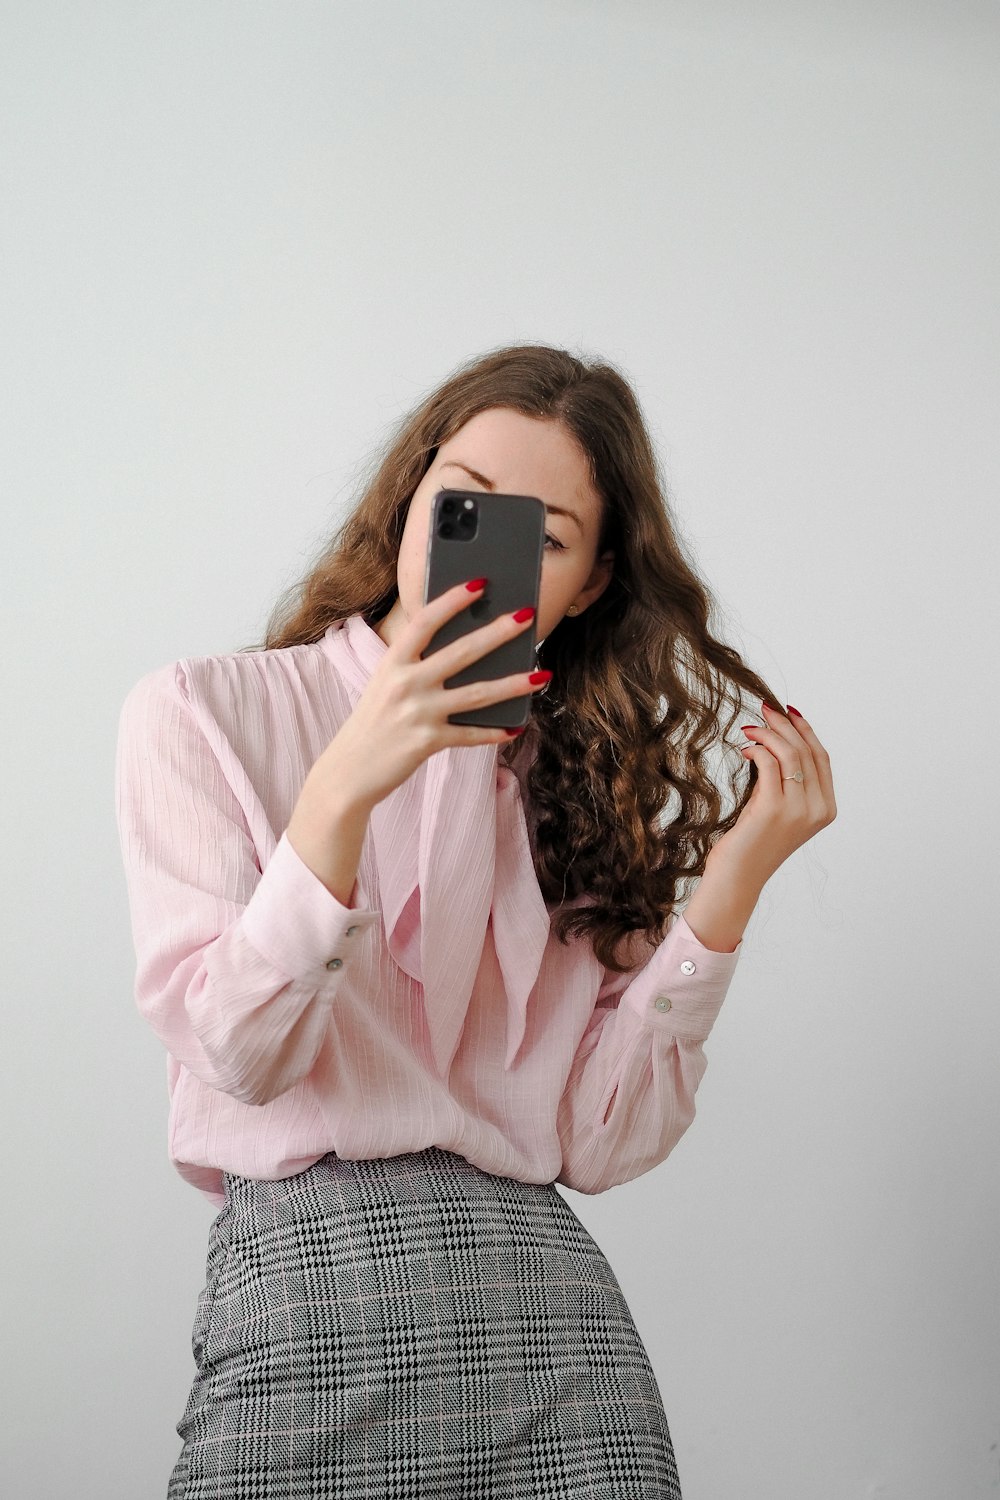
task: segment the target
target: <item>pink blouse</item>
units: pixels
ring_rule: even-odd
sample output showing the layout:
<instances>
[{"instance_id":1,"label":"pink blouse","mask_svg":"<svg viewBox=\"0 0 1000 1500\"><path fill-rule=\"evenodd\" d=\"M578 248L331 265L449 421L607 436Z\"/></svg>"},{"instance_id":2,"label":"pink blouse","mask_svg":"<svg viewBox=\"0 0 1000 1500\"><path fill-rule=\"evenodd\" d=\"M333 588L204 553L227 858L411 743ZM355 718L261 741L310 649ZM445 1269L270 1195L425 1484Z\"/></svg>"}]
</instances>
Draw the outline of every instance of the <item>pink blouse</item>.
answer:
<instances>
[{"instance_id":1,"label":"pink blouse","mask_svg":"<svg viewBox=\"0 0 1000 1500\"><path fill-rule=\"evenodd\" d=\"M705 1070L704 1043L723 1002L740 955L706 949L679 914L656 949L634 942L630 972L610 973L579 936L563 946L553 934L531 860L532 837L517 774L498 764L498 745L440 751L371 811L350 908L333 896L296 853L284 833L307 772L345 721L388 647L360 615L353 615L310 645L182 660L149 672L129 691L121 710L115 772L116 806L136 953L135 1002L166 1048L170 1161L218 1208L224 1203L222 1172L276 1180L301 1171L330 1150L347 1159L387 1157L435 1146L456 1152L488 1172L595 1193L639 1176L663 1161L694 1118L694 1094Z\"/></svg>"}]
</instances>

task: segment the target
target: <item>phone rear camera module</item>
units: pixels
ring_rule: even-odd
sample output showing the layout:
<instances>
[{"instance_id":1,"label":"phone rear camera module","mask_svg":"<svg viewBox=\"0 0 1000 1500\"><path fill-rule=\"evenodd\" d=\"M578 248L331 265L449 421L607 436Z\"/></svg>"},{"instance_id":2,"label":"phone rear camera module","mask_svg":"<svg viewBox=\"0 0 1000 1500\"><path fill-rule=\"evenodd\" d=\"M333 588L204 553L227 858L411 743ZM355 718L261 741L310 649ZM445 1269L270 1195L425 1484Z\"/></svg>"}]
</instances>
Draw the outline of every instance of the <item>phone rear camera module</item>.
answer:
<instances>
[{"instance_id":1,"label":"phone rear camera module","mask_svg":"<svg viewBox=\"0 0 1000 1500\"><path fill-rule=\"evenodd\" d=\"M477 531L477 508L475 502L469 497L449 497L442 499L438 513L438 534L445 539L453 539L457 536L459 540L469 540Z\"/></svg>"}]
</instances>

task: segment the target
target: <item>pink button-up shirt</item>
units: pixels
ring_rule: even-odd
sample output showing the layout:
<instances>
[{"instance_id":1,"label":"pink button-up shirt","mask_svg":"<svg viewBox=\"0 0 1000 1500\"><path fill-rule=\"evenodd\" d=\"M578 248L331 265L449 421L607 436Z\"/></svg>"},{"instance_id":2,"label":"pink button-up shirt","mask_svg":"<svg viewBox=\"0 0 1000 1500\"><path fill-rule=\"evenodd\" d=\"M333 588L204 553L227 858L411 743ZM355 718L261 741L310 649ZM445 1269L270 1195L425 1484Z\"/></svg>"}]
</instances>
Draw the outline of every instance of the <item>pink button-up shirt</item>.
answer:
<instances>
[{"instance_id":1,"label":"pink button-up shirt","mask_svg":"<svg viewBox=\"0 0 1000 1500\"><path fill-rule=\"evenodd\" d=\"M344 722L388 647L359 614L335 623L318 642L276 650L185 659L147 673L128 693L121 711L115 774L116 805L136 954L135 1002L167 1050L169 1159L218 1208L224 1203L222 1171L271 1180L298 1173L330 1150L347 1159L386 1157L434 1146L454 1151L488 1172L595 1193L636 1177L662 1162L694 1118L694 1095L706 1067L703 1046L725 997L740 954L708 950L678 915L655 951L640 943L630 973L609 973L583 937L558 943L534 873L529 827L517 774L498 764L497 745L437 752L371 812L351 908L337 900L296 853L284 833L307 772Z\"/></svg>"}]
</instances>

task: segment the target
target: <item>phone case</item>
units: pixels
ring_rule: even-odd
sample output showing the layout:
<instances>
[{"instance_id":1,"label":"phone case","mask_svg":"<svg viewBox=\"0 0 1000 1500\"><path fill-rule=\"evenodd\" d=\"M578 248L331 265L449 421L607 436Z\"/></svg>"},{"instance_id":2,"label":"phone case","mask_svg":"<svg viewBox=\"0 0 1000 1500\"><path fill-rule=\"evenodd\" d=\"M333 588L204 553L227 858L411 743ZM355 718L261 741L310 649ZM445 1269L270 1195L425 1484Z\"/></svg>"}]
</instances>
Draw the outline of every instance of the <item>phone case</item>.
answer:
<instances>
[{"instance_id":1,"label":"phone case","mask_svg":"<svg viewBox=\"0 0 1000 1500\"><path fill-rule=\"evenodd\" d=\"M435 496L430 517L424 588L424 604L462 582L485 576L488 580L483 596L444 623L421 654L423 658L505 614L530 604L536 608L536 617L527 629L444 681L446 689L531 671L535 665L535 633L546 520L545 504L537 497L442 488ZM521 727L529 721L531 694L524 694L492 704L448 715L448 722L486 727Z\"/></svg>"}]
</instances>

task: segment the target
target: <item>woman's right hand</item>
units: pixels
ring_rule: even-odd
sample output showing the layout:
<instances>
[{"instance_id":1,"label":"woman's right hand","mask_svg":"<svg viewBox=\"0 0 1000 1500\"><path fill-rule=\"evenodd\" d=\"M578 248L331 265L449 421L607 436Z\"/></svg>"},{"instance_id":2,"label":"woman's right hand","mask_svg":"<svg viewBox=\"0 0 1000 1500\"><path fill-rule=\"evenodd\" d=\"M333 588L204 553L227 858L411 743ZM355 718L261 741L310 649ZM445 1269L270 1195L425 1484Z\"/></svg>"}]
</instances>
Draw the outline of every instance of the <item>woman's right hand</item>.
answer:
<instances>
[{"instance_id":1,"label":"woman's right hand","mask_svg":"<svg viewBox=\"0 0 1000 1500\"><path fill-rule=\"evenodd\" d=\"M448 723L448 716L539 691L545 684L530 684L528 672L446 689L443 682L529 627L532 620L517 622L508 613L422 659L420 655L444 623L483 595L459 584L425 604L403 628L372 675L354 709L313 767L309 777L354 806L374 806L406 780L428 757L444 748L506 743L511 739L505 729Z\"/></svg>"}]
</instances>

